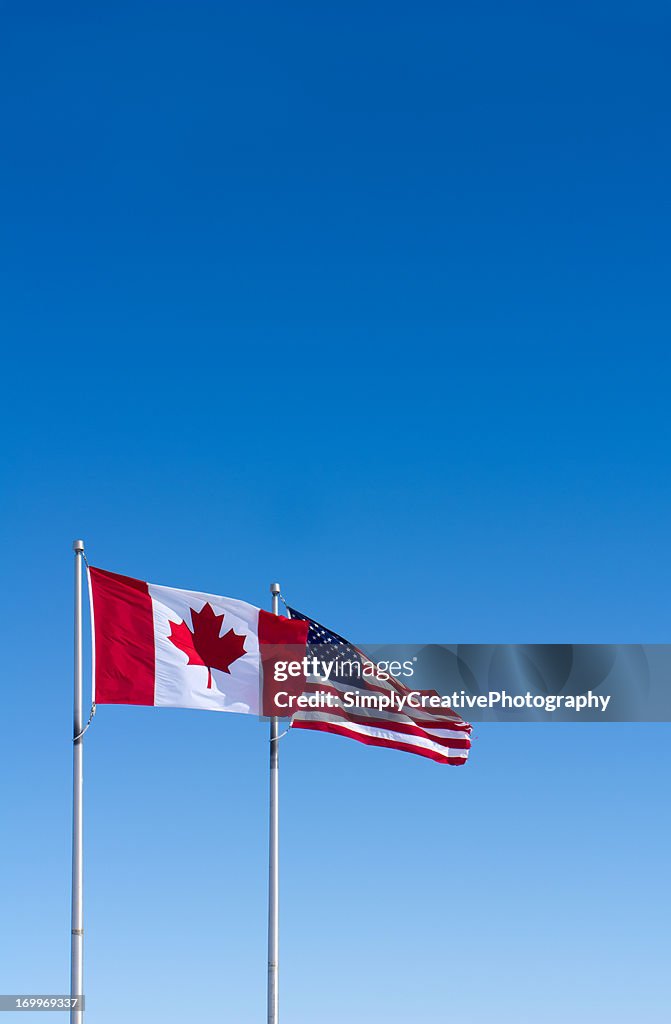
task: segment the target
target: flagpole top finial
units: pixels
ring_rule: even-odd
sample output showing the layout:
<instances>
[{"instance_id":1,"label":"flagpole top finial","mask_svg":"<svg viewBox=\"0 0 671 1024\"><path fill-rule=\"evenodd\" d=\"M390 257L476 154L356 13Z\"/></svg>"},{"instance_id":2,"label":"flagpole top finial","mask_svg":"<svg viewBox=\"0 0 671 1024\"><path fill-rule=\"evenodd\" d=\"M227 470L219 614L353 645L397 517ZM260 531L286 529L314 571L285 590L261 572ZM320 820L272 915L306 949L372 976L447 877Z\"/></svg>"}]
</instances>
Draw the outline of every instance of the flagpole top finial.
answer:
<instances>
[{"instance_id":1,"label":"flagpole top finial","mask_svg":"<svg viewBox=\"0 0 671 1024\"><path fill-rule=\"evenodd\" d=\"M75 539L72 546L75 552L84 552L84 541L80 539Z\"/></svg>"},{"instance_id":2,"label":"flagpole top finial","mask_svg":"<svg viewBox=\"0 0 671 1024\"><path fill-rule=\"evenodd\" d=\"M279 595L281 591L280 583L276 582L272 582L270 586L270 590L271 594L275 594Z\"/></svg>"}]
</instances>

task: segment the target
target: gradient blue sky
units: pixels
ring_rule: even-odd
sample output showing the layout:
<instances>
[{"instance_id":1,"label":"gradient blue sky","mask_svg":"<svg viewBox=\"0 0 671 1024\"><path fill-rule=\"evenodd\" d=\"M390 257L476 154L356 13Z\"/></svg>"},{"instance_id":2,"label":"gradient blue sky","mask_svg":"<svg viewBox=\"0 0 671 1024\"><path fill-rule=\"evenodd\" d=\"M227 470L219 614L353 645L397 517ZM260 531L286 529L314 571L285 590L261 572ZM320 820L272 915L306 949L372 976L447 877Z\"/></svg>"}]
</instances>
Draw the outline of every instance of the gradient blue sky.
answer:
<instances>
[{"instance_id":1,"label":"gradient blue sky","mask_svg":"<svg viewBox=\"0 0 671 1024\"><path fill-rule=\"evenodd\" d=\"M293 603L353 639L390 642L668 641L670 637L669 317L669 8L663 3L453 4L142 2L0 3L3 417L3 660L0 990L61 992L68 987L72 574L71 540L82 535L92 563L164 584L224 593L264 605L276 577ZM456 1020L463 1024L660 1024L668 1007L668 726L480 725L470 764L460 770L330 737L296 733L282 741L282 1015L291 1024ZM260 1021L265 1015L266 726L237 716L104 707L86 738L86 988L91 1023Z\"/></svg>"}]
</instances>

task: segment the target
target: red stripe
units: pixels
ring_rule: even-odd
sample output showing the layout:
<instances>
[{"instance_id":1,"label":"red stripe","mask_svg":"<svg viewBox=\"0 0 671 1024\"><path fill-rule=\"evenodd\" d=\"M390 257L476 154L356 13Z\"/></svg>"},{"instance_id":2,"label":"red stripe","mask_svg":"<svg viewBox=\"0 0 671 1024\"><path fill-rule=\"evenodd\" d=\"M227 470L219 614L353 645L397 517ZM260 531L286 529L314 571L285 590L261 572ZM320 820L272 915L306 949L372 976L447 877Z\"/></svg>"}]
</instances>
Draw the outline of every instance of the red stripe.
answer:
<instances>
[{"instance_id":1,"label":"red stripe","mask_svg":"<svg viewBox=\"0 0 671 1024\"><path fill-rule=\"evenodd\" d=\"M93 606L95 649L95 701L100 704L154 705L155 657L153 610L147 582L91 567L90 572Z\"/></svg>"},{"instance_id":2,"label":"red stripe","mask_svg":"<svg viewBox=\"0 0 671 1024\"><path fill-rule=\"evenodd\" d=\"M356 711L339 707L330 706L322 708L321 713L336 716L350 722L361 725L424 738L443 746L458 749L469 749L472 743L467 735L457 738L448 738L436 735L430 730L408 718L404 721L396 719L387 719L377 717L374 712L368 715L362 710ZM310 710L306 709L299 712L306 716L311 714ZM304 721L309 719L303 717Z\"/></svg>"},{"instance_id":3,"label":"red stripe","mask_svg":"<svg viewBox=\"0 0 671 1024\"><path fill-rule=\"evenodd\" d=\"M465 764L466 756L461 757L447 757L435 751L398 741L394 741L349 730L346 725L322 722L308 722L295 719L292 727L338 734L356 740L367 745L379 746L420 755L443 764L459 766Z\"/></svg>"}]
</instances>

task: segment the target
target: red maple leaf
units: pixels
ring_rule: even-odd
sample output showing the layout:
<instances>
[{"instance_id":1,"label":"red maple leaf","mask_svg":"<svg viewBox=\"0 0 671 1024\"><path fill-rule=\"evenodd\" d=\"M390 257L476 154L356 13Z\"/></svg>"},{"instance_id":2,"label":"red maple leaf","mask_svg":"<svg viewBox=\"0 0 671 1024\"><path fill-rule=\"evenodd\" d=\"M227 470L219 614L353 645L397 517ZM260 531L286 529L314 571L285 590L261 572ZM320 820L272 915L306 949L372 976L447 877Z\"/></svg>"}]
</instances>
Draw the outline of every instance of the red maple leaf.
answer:
<instances>
[{"instance_id":1,"label":"red maple leaf","mask_svg":"<svg viewBox=\"0 0 671 1024\"><path fill-rule=\"evenodd\" d=\"M168 639L179 649L188 655L188 665L201 665L208 668L208 689L212 687L211 669L216 669L230 674L230 665L245 654L244 642L247 635L237 635L232 628L220 637L224 615L216 615L210 604L206 602L200 612L191 609L192 631L184 621L178 624L171 623L171 632Z\"/></svg>"}]
</instances>

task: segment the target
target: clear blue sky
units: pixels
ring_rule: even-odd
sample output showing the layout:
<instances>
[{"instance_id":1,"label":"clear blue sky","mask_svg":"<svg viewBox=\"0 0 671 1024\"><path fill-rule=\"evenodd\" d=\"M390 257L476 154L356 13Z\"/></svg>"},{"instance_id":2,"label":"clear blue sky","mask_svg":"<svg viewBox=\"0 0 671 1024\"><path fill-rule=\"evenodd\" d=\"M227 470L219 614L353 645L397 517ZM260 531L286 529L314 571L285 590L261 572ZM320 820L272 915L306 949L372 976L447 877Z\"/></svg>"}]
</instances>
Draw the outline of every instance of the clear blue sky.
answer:
<instances>
[{"instance_id":1,"label":"clear blue sky","mask_svg":"<svg viewBox=\"0 0 671 1024\"><path fill-rule=\"evenodd\" d=\"M3 660L0 990L59 992L68 985L72 571L71 540L82 535L92 563L157 582L265 602L276 577L293 603L345 635L380 642L667 641L671 638L669 422L669 8L665 3L283 4L116 3L0 3L3 417ZM660 1024L667 1003L669 730L665 725L482 725L465 770L306 732L282 740L282 1013L286 1023L457 1021L461 1024ZM86 744L86 975L91 1024L259 1022L265 1014L266 726L237 716L105 707L93 723Z\"/></svg>"}]
</instances>

